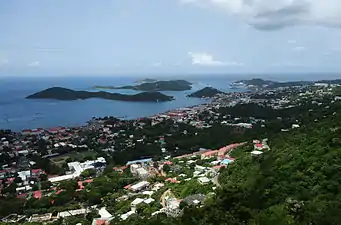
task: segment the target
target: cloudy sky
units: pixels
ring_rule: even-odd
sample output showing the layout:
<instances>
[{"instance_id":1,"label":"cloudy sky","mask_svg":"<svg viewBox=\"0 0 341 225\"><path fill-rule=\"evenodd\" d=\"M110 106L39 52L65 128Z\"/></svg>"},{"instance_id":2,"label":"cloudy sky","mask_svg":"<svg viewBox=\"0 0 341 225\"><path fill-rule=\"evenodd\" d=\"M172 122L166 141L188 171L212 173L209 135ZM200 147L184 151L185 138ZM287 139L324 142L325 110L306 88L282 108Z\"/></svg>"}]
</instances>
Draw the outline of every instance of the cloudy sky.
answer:
<instances>
[{"instance_id":1,"label":"cloudy sky","mask_svg":"<svg viewBox=\"0 0 341 225\"><path fill-rule=\"evenodd\" d=\"M341 66L341 0L103 0L99 1L89 0L61 0L55 1L35 0L0 1L0 75L31 74L103 74L188 73L277 73L340 72Z\"/></svg>"}]
</instances>

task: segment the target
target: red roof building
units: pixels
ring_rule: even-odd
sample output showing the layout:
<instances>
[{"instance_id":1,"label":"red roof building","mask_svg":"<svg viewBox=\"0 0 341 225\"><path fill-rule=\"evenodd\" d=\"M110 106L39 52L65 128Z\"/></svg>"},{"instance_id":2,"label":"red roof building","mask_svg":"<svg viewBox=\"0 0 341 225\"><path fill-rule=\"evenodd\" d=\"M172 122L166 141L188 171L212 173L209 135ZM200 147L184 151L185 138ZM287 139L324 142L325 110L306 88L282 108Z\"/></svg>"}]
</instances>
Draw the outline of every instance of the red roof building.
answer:
<instances>
[{"instance_id":1,"label":"red roof building","mask_svg":"<svg viewBox=\"0 0 341 225\"><path fill-rule=\"evenodd\" d=\"M37 199L41 199L42 198L42 194L41 191L35 191L33 197Z\"/></svg>"},{"instance_id":2,"label":"red roof building","mask_svg":"<svg viewBox=\"0 0 341 225\"><path fill-rule=\"evenodd\" d=\"M181 182L173 178L169 178L165 180L168 181L172 183L179 183Z\"/></svg>"}]
</instances>

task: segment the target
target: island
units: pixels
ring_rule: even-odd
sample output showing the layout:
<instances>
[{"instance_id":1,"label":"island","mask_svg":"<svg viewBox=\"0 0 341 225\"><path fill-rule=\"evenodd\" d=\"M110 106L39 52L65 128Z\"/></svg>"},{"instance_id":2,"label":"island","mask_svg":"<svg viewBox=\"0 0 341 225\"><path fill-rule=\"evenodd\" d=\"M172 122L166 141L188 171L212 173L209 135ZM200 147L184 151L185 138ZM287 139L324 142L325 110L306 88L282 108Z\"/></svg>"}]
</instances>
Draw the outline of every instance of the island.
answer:
<instances>
[{"instance_id":1,"label":"island","mask_svg":"<svg viewBox=\"0 0 341 225\"><path fill-rule=\"evenodd\" d=\"M159 81L142 83L137 85L130 85L117 87L113 86L96 86L93 88L98 89L128 89L140 91L149 91L147 92L153 91L151 92L160 91L182 91L191 90L192 88L192 83L185 80L171 80L167 81Z\"/></svg>"},{"instance_id":2,"label":"island","mask_svg":"<svg viewBox=\"0 0 341 225\"><path fill-rule=\"evenodd\" d=\"M150 78L145 78L147 79L138 80L133 83L135 83L139 84L146 83L151 83L159 81L158 80Z\"/></svg>"},{"instance_id":3,"label":"island","mask_svg":"<svg viewBox=\"0 0 341 225\"><path fill-rule=\"evenodd\" d=\"M206 87L189 95L188 96L188 97L203 98L211 98L219 94L225 94L225 93L217 89L210 87Z\"/></svg>"},{"instance_id":4,"label":"island","mask_svg":"<svg viewBox=\"0 0 341 225\"><path fill-rule=\"evenodd\" d=\"M26 99L51 99L67 101L74 100L83 100L91 98L97 98L111 100L124 101L147 102L161 102L170 101L174 100L174 97L163 94L159 92L144 92L133 95L129 95L116 93L112 93L100 91L100 92L77 91L65 88L59 87L54 87L36 93L28 96L27 95Z\"/></svg>"}]
</instances>

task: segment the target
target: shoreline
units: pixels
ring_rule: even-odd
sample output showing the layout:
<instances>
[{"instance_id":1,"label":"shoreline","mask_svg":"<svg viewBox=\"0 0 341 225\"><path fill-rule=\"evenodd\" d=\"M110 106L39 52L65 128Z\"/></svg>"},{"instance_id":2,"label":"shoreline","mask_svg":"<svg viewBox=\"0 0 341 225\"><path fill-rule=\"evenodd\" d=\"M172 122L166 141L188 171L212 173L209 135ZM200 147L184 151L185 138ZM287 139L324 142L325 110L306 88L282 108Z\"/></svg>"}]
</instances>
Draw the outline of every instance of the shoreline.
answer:
<instances>
[{"instance_id":1,"label":"shoreline","mask_svg":"<svg viewBox=\"0 0 341 225\"><path fill-rule=\"evenodd\" d=\"M83 128L87 126L92 120L97 119L101 120L102 119L106 117L112 117L118 119L122 121L135 121L139 119L144 119L146 118L151 119L160 116L164 116L171 113L177 113L185 111L185 109L192 109L196 107L212 104L212 99L207 99L208 102L206 102L201 104L197 104L190 106L185 107L175 108L158 113L147 116L138 117L130 119L127 119L127 116L117 116L119 117L108 115L103 117L99 117L93 116L92 119L87 120L81 124L73 126L64 125L60 125L49 127L51 126L47 127L41 126L33 128L22 128L21 130L5 129L0 127L0 131L3 130L10 130L11 132L18 133L23 133L23 131L28 130L34 131L35 130L45 130L45 131L53 129L62 127L63 128L70 129Z\"/></svg>"}]
</instances>

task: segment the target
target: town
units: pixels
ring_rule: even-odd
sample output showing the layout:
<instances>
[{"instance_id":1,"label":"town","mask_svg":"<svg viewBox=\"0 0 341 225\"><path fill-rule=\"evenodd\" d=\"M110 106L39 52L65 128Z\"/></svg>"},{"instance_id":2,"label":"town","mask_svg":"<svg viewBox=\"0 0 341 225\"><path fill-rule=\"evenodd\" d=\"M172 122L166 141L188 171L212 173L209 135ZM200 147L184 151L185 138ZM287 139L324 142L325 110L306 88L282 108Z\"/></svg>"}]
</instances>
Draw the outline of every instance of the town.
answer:
<instances>
[{"instance_id":1,"label":"town","mask_svg":"<svg viewBox=\"0 0 341 225\"><path fill-rule=\"evenodd\" d=\"M65 221L73 221L65 224L89 224L98 225L125 221L132 217L151 218L162 214L173 218L180 217L186 207L201 207L214 196L221 187L219 175L231 165L237 162L243 153L252 158L260 157L272 149L271 134L276 132L289 133L309 123L324 119L324 111L328 111L341 100L339 85L323 83L311 85L283 87L246 92L233 92L226 94L218 94L205 104L170 111L149 117L132 120L121 120L113 117L93 118L85 125L80 127L66 127L26 129L18 133L7 131L0 131L0 169L0 215L4 223L55 223Z\"/></svg>"}]
</instances>

